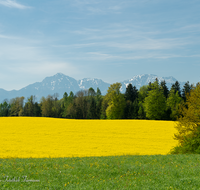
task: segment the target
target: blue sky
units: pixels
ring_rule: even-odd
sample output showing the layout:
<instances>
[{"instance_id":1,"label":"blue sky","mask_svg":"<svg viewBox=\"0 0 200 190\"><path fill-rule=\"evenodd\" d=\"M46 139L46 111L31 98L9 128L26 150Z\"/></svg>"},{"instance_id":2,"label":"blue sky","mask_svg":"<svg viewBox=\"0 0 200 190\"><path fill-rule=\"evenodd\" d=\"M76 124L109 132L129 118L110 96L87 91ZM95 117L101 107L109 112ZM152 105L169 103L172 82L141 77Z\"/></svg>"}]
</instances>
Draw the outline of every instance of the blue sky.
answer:
<instances>
[{"instance_id":1,"label":"blue sky","mask_svg":"<svg viewBox=\"0 0 200 190\"><path fill-rule=\"evenodd\" d=\"M181 81L188 81L192 83L200 82L200 0L163 0L106 0L0 0L0 88L8 90L19 89L32 83L41 81L47 76L51 76L60 72L76 79L89 78L98 78L110 83L119 82L130 78L139 74L154 74L165 77L172 76Z\"/></svg>"}]
</instances>

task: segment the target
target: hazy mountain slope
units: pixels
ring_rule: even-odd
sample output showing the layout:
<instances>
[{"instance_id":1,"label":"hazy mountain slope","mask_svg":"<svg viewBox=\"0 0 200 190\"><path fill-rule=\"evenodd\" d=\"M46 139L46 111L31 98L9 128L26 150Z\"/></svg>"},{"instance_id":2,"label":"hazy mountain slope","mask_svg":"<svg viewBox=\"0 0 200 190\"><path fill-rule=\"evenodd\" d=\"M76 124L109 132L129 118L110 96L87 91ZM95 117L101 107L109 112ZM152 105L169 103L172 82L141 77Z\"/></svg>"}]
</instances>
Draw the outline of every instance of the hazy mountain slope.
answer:
<instances>
[{"instance_id":1,"label":"hazy mountain slope","mask_svg":"<svg viewBox=\"0 0 200 190\"><path fill-rule=\"evenodd\" d=\"M37 82L29 85L19 90L5 91L7 90L1 89L0 90L0 102L4 101L6 99L10 100L12 98L24 96L25 98L26 99L32 95L36 96L36 101L38 101L39 102L42 96L46 97L48 95L52 95L56 93L59 95L58 99L62 99L64 92L70 93L70 91L74 92L74 94L80 90L89 89L91 86L96 91L98 86L104 96L107 92L108 88L110 84L105 82L100 79L95 79L85 78L81 80L77 80L71 77L65 75L61 73L57 73L57 74L53 76L47 77L41 82ZM121 81L122 85L121 92L124 93L126 89L126 86L130 83L134 86L136 86L138 90L141 86L146 85L150 82L154 82L157 77L159 81L160 82L164 80L165 80L169 89L170 89L172 84L176 82L176 79L172 77L159 77L155 75L149 74L145 74L141 75L138 75L131 78L132 79L124 80L122 83ZM184 82L180 82L181 87L186 83Z\"/></svg>"}]
</instances>

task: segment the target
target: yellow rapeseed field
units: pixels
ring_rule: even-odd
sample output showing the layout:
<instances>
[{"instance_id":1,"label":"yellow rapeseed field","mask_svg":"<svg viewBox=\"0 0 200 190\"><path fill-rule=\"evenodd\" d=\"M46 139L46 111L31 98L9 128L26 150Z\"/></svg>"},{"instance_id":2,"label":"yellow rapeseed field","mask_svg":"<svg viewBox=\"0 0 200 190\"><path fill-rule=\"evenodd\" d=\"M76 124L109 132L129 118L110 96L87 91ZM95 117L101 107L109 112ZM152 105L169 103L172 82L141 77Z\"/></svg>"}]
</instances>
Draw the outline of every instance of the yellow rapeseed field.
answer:
<instances>
[{"instance_id":1,"label":"yellow rapeseed field","mask_svg":"<svg viewBox=\"0 0 200 190\"><path fill-rule=\"evenodd\" d=\"M171 148L178 143L173 139L173 135L176 131L174 127L175 122L169 121L133 120L75 120L50 118L22 117L0 117L0 158L8 158L12 157L27 158L32 157L36 158L47 157L74 157L97 156L128 155L144 155L167 154Z\"/></svg>"}]
</instances>

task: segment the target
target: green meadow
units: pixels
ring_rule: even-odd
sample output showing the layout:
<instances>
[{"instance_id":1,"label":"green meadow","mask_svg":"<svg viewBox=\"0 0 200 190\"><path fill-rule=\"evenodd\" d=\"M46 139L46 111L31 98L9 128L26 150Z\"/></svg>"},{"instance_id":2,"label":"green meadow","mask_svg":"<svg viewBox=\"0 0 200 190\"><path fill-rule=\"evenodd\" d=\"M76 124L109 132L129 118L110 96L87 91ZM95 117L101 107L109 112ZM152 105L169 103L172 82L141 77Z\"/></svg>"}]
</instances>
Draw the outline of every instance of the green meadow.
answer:
<instances>
[{"instance_id":1,"label":"green meadow","mask_svg":"<svg viewBox=\"0 0 200 190\"><path fill-rule=\"evenodd\" d=\"M38 190L43 190L47 189L56 190L66 189L89 190L99 189L103 190L110 189L114 190L131 189L147 189L151 190L162 189L200 189L200 155L158 155L146 156L136 155L134 156L125 156L103 157L86 157L82 158L78 157L68 158L32 158L24 159L18 158L0 159L0 189L3 190L15 189Z\"/></svg>"}]
</instances>

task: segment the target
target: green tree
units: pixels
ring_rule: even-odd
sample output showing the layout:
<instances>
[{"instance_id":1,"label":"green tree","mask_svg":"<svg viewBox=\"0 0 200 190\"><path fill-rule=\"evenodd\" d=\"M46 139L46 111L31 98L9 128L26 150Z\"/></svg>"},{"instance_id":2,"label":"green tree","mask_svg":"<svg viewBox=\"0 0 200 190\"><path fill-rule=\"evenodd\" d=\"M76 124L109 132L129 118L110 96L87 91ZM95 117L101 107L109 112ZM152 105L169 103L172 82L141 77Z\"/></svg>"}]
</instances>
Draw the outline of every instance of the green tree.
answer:
<instances>
[{"instance_id":1,"label":"green tree","mask_svg":"<svg viewBox=\"0 0 200 190\"><path fill-rule=\"evenodd\" d=\"M36 102L35 101L34 108L34 116L38 117L42 116L42 112L41 109L40 104L39 104Z\"/></svg>"},{"instance_id":2,"label":"green tree","mask_svg":"<svg viewBox=\"0 0 200 190\"><path fill-rule=\"evenodd\" d=\"M144 106L144 103L140 102L139 101L138 107L139 107L138 111L138 115L137 113L139 119L146 119L146 114Z\"/></svg>"},{"instance_id":3,"label":"green tree","mask_svg":"<svg viewBox=\"0 0 200 190\"><path fill-rule=\"evenodd\" d=\"M105 98L108 99L108 106L106 110L106 115L108 119L120 119L124 118L124 111L126 104L125 99L123 94L121 94L120 89L122 85L120 84L122 83L115 83L111 85L110 86L107 91Z\"/></svg>"},{"instance_id":4,"label":"green tree","mask_svg":"<svg viewBox=\"0 0 200 190\"><path fill-rule=\"evenodd\" d=\"M186 96L186 102L183 102L180 108L180 116L177 123L176 128L178 132L174 135L175 140L178 140L179 144L174 148L170 152L174 154L182 153L180 154L189 153L196 153L200 154L200 83L199 83L194 87L192 88L190 92L190 96L188 93Z\"/></svg>"},{"instance_id":5,"label":"green tree","mask_svg":"<svg viewBox=\"0 0 200 190\"><path fill-rule=\"evenodd\" d=\"M140 87L138 94L138 114L137 114L139 119L146 119L146 114L144 106L144 103L145 99L148 95L149 87L148 85L143 85L145 86Z\"/></svg>"},{"instance_id":6,"label":"green tree","mask_svg":"<svg viewBox=\"0 0 200 190\"><path fill-rule=\"evenodd\" d=\"M97 119L97 115L96 110L97 112L96 107L96 102L94 97L91 97L91 98L88 111L88 117L86 118L91 119Z\"/></svg>"},{"instance_id":7,"label":"green tree","mask_svg":"<svg viewBox=\"0 0 200 190\"><path fill-rule=\"evenodd\" d=\"M101 108L101 112L100 119L107 119L106 111L108 107L109 99L105 96L104 96L102 101Z\"/></svg>"},{"instance_id":8,"label":"green tree","mask_svg":"<svg viewBox=\"0 0 200 190\"><path fill-rule=\"evenodd\" d=\"M126 87L125 96L124 94L126 101L128 100L132 102L134 102L137 97L138 99L138 91L136 87L134 86L133 88L132 84L128 84L127 89Z\"/></svg>"},{"instance_id":9,"label":"green tree","mask_svg":"<svg viewBox=\"0 0 200 190\"><path fill-rule=\"evenodd\" d=\"M164 95L167 100L169 93L168 87L166 85L165 79L164 81L161 81L160 85L162 90L163 90Z\"/></svg>"},{"instance_id":10,"label":"green tree","mask_svg":"<svg viewBox=\"0 0 200 190\"><path fill-rule=\"evenodd\" d=\"M172 85L172 86L170 90L173 89L174 89L174 93L178 92L178 94L181 98L181 94L180 85L178 81L177 81L173 84Z\"/></svg>"},{"instance_id":11,"label":"green tree","mask_svg":"<svg viewBox=\"0 0 200 190\"><path fill-rule=\"evenodd\" d=\"M88 106L87 97L88 93L86 92L88 91L82 90L78 91L76 94L76 98L74 100L76 107L76 119L87 119Z\"/></svg>"},{"instance_id":12,"label":"green tree","mask_svg":"<svg viewBox=\"0 0 200 190\"><path fill-rule=\"evenodd\" d=\"M124 117L127 119L136 119L137 117L137 113L135 112L138 112L138 100L137 102L138 96L138 91L136 87L134 86L133 88L132 84L129 84L126 89L125 93L126 105L124 113Z\"/></svg>"},{"instance_id":13,"label":"green tree","mask_svg":"<svg viewBox=\"0 0 200 190\"><path fill-rule=\"evenodd\" d=\"M10 105L6 102L8 101L4 101L4 102L0 104L0 116L9 116L10 112Z\"/></svg>"},{"instance_id":14,"label":"green tree","mask_svg":"<svg viewBox=\"0 0 200 190\"><path fill-rule=\"evenodd\" d=\"M178 94L178 90L175 94L175 90L172 88L170 91L169 96L167 100L167 109L170 109L171 114L170 115L170 119L172 120L176 120L178 118L179 114L179 107L182 101L182 99Z\"/></svg>"},{"instance_id":15,"label":"green tree","mask_svg":"<svg viewBox=\"0 0 200 190\"><path fill-rule=\"evenodd\" d=\"M58 100L57 96L54 95L53 99L52 112L53 115L51 115L55 118L59 118L62 117L62 106L61 108L62 101L60 100Z\"/></svg>"},{"instance_id":16,"label":"green tree","mask_svg":"<svg viewBox=\"0 0 200 190\"><path fill-rule=\"evenodd\" d=\"M137 119L138 118L139 104L138 99L134 99L136 100L132 103L133 108L132 115L132 119Z\"/></svg>"},{"instance_id":17,"label":"green tree","mask_svg":"<svg viewBox=\"0 0 200 190\"><path fill-rule=\"evenodd\" d=\"M62 117L69 118L74 118L75 114L74 115L75 111L72 109L75 109L76 106L75 105L73 106L74 99L75 97L73 92L71 90L69 96L68 95L66 92L64 93L63 98L63 103L61 104L62 106Z\"/></svg>"},{"instance_id":18,"label":"green tree","mask_svg":"<svg viewBox=\"0 0 200 190\"><path fill-rule=\"evenodd\" d=\"M99 88L97 86L97 90L96 94L97 98L101 97L101 92Z\"/></svg>"},{"instance_id":19,"label":"green tree","mask_svg":"<svg viewBox=\"0 0 200 190\"><path fill-rule=\"evenodd\" d=\"M73 103L73 101L75 98L75 96L73 92L71 90L70 93L68 97L68 100L66 100L70 103Z\"/></svg>"},{"instance_id":20,"label":"green tree","mask_svg":"<svg viewBox=\"0 0 200 190\"><path fill-rule=\"evenodd\" d=\"M95 90L91 87L88 89L88 96L90 96L94 97L96 94Z\"/></svg>"},{"instance_id":21,"label":"green tree","mask_svg":"<svg viewBox=\"0 0 200 190\"><path fill-rule=\"evenodd\" d=\"M152 86L152 91L151 89L148 93L148 96L145 98L144 105L145 110L147 118L154 120L159 120L164 118L165 117L166 103L166 99L163 93L163 90L161 90L159 85L158 82L159 81L155 81Z\"/></svg>"},{"instance_id":22,"label":"green tree","mask_svg":"<svg viewBox=\"0 0 200 190\"><path fill-rule=\"evenodd\" d=\"M97 119L100 119L101 118L101 114L102 104L103 98L101 94L101 92L99 88L97 88L96 97L96 115Z\"/></svg>"},{"instance_id":23,"label":"green tree","mask_svg":"<svg viewBox=\"0 0 200 190\"><path fill-rule=\"evenodd\" d=\"M63 95L63 99L61 99L61 105L62 113L62 117L66 117L67 115L67 107L69 106L68 95L66 91Z\"/></svg>"},{"instance_id":24,"label":"green tree","mask_svg":"<svg viewBox=\"0 0 200 190\"><path fill-rule=\"evenodd\" d=\"M13 116L23 116L23 112L24 100L25 99L22 95L22 97L18 97L11 99L10 104L11 106L10 111L10 115Z\"/></svg>"},{"instance_id":25,"label":"green tree","mask_svg":"<svg viewBox=\"0 0 200 190\"><path fill-rule=\"evenodd\" d=\"M63 96L64 102L67 102L68 99L68 95L66 91Z\"/></svg>"},{"instance_id":26,"label":"green tree","mask_svg":"<svg viewBox=\"0 0 200 190\"><path fill-rule=\"evenodd\" d=\"M192 88L192 85L189 84L189 81L187 81L183 87L182 93L182 97L186 103L186 96L188 93L189 95Z\"/></svg>"},{"instance_id":27,"label":"green tree","mask_svg":"<svg viewBox=\"0 0 200 190\"><path fill-rule=\"evenodd\" d=\"M29 96L31 97L27 99L29 100L25 103L24 110L24 115L27 116L34 116L35 112L35 105L34 107L35 101L35 97L33 96Z\"/></svg>"},{"instance_id":28,"label":"green tree","mask_svg":"<svg viewBox=\"0 0 200 190\"><path fill-rule=\"evenodd\" d=\"M145 86L140 87L138 94L138 101L142 103L144 103L145 98L148 96L148 85L143 85Z\"/></svg>"},{"instance_id":29,"label":"green tree","mask_svg":"<svg viewBox=\"0 0 200 190\"><path fill-rule=\"evenodd\" d=\"M42 96L40 103L41 101L41 105L42 115L44 117L53 117L54 113L53 115L53 109L52 111L53 105L53 100L54 102L53 96L49 95L45 98L43 97Z\"/></svg>"},{"instance_id":30,"label":"green tree","mask_svg":"<svg viewBox=\"0 0 200 190\"><path fill-rule=\"evenodd\" d=\"M132 102L129 100L126 101L126 106L124 112L125 112L124 115L125 119L137 119L138 117L138 113L139 109L137 99L133 102Z\"/></svg>"}]
</instances>

